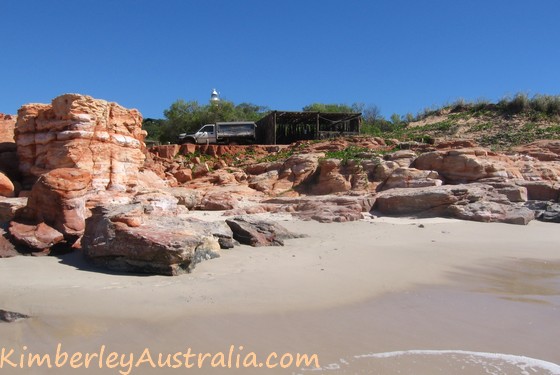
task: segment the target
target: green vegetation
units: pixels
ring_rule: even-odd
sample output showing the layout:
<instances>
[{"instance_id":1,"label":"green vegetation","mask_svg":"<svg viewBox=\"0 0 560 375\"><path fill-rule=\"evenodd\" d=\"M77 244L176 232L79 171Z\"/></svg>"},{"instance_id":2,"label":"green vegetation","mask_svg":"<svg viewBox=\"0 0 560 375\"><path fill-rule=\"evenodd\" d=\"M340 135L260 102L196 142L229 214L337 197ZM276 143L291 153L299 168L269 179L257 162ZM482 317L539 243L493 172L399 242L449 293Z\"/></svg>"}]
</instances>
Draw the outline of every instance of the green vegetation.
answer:
<instances>
[{"instance_id":1,"label":"green vegetation","mask_svg":"<svg viewBox=\"0 0 560 375\"><path fill-rule=\"evenodd\" d=\"M350 160L371 159L372 150L366 148L354 146L350 146L342 150L336 151L328 151L324 154L326 159L332 158L335 159L340 159L344 165Z\"/></svg>"},{"instance_id":2,"label":"green vegetation","mask_svg":"<svg viewBox=\"0 0 560 375\"><path fill-rule=\"evenodd\" d=\"M536 95L530 98L525 94L519 93L511 97L507 97L496 103L481 99L471 102L460 99L437 108L428 108L415 115L408 113L404 117L394 112L388 120L382 116L379 107L362 103L346 104L334 104L314 103L304 107L302 111L337 112L362 112L362 134L382 137L386 139L398 139L403 141L432 142L436 138L466 135L484 145L495 145L503 147L529 142L541 138L560 138L560 96ZM176 100L164 113L166 119L144 119L143 127L148 133L148 140L174 143L180 133L194 132L205 124L220 121L256 121L268 114L268 108L248 103L235 104L225 100L216 105L202 105L195 101ZM270 155L270 158L278 160L286 155ZM280 154L288 152L283 150Z\"/></svg>"},{"instance_id":3,"label":"green vegetation","mask_svg":"<svg viewBox=\"0 0 560 375\"><path fill-rule=\"evenodd\" d=\"M204 124L222 121L255 121L263 117L268 108L248 103L242 103L238 105L228 101L223 100L216 104L201 105L196 101L192 101L176 100L168 109L164 111L165 119L158 120L148 119L144 120L143 127L148 133L148 139L157 140L163 143L169 142L175 143L179 134L194 132L200 128Z\"/></svg>"}]
</instances>

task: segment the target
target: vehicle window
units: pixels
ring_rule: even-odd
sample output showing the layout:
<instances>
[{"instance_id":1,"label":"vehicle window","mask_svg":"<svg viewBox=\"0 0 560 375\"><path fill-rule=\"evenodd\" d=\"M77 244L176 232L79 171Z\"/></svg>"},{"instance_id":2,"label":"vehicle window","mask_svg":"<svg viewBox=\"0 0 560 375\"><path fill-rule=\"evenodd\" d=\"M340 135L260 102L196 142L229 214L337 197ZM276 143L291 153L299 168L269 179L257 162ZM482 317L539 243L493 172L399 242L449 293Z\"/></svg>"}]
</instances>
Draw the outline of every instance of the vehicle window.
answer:
<instances>
[{"instance_id":1,"label":"vehicle window","mask_svg":"<svg viewBox=\"0 0 560 375\"><path fill-rule=\"evenodd\" d=\"M214 131L214 126L212 125L205 125L207 126L203 126L200 130L200 132L204 132L213 133Z\"/></svg>"}]
</instances>

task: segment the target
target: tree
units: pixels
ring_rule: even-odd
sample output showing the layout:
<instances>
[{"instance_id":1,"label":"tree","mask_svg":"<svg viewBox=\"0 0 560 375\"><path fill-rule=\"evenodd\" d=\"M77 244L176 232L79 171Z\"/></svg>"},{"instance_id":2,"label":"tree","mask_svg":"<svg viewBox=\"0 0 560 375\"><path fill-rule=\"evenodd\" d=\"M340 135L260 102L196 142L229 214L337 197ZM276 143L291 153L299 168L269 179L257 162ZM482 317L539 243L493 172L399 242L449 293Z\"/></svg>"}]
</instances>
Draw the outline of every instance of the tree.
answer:
<instances>
[{"instance_id":1,"label":"tree","mask_svg":"<svg viewBox=\"0 0 560 375\"><path fill-rule=\"evenodd\" d=\"M159 140L161 135L162 135L166 125L164 119L159 119L145 118L142 124L142 128L147 131L147 140Z\"/></svg>"},{"instance_id":2,"label":"tree","mask_svg":"<svg viewBox=\"0 0 560 375\"><path fill-rule=\"evenodd\" d=\"M399 125L401 122L401 118L397 113L393 113L390 118L390 122L391 121L393 125Z\"/></svg>"},{"instance_id":3,"label":"tree","mask_svg":"<svg viewBox=\"0 0 560 375\"><path fill-rule=\"evenodd\" d=\"M374 104L373 104L364 108L362 112L363 114L363 119L365 123L372 124L376 123L378 120L382 119L381 112L378 106Z\"/></svg>"},{"instance_id":4,"label":"tree","mask_svg":"<svg viewBox=\"0 0 560 375\"><path fill-rule=\"evenodd\" d=\"M226 121L256 121L263 117L268 108L248 103L242 103L236 106L233 102L222 100L218 103L214 103L206 105L201 105L196 101L187 101L180 99L173 103L164 113L165 119L159 136L159 140L164 143L169 142L173 143L177 141L178 135L182 133L194 133L205 124Z\"/></svg>"},{"instance_id":5,"label":"tree","mask_svg":"<svg viewBox=\"0 0 560 375\"><path fill-rule=\"evenodd\" d=\"M354 112L351 106L343 104L328 104L318 103L314 103L307 106L303 107L303 111L310 112L331 112L329 113L338 112L346 113L350 112Z\"/></svg>"}]
</instances>

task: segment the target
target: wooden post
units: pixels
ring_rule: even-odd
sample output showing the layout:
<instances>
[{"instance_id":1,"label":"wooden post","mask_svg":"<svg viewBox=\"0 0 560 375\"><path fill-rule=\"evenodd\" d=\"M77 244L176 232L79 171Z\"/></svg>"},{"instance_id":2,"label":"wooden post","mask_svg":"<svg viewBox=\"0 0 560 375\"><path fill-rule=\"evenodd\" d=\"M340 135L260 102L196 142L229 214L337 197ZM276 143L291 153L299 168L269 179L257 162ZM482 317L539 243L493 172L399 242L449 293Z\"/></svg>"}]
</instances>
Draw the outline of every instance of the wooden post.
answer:
<instances>
[{"instance_id":1,"label":"wooden post","mask_svg":"<svg viewBox=\"0 0 560 375\"><path fill-rule=\"evenodd\" d=\"M317 112L317 116L316 129L316 133L314 137L314 139L319 139L320 123L320 112Z\"/></svg>"},{"instance_id":2,"label":"wooden post","mask_svg":"<svg viewBox=\"0 0 560 375\"><path fill-rule=\"evenodd\" d=\"M276 145L277 139L277 133L276 135L277 127L277 111L274 111L273 114L273 134L274 139L273 141L273 145Z\"/></svg>"}]
</instances>

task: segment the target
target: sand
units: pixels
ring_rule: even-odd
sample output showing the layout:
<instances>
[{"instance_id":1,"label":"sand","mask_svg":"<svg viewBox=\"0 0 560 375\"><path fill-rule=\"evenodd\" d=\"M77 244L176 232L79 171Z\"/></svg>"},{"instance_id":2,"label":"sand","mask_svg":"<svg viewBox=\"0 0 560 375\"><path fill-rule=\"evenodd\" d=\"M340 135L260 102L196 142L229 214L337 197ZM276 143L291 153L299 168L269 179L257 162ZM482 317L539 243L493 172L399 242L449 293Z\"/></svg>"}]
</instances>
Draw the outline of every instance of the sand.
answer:
<instances>
[{"instance_id":1,"label":"sand","mask_svg":"<svg viewBox=\"0 0 560 375\"><path fill-rule=\"evenodd\" d=\"M365 355L406 350L450 350L525 356L560 364L560 353L557 348L560 331L560 233L556 225L533 221L527 226L477 223L446 219L375 218L358 222L325 224L294 220L287 216L277 216L288 229L309 236L301 239L288 240L284 247L253 248L245 246L223 251L221 257L199 264L193 273L176 277L123 275L104 272L90 267L78 253L46 258L20 257L0 260L0 308L31 314L33 319L12 324L0 324L0 347L27 345L37 351L53 351L58 342L70 350L93 350L103 344L122 351L140 351L145 347L174 353L188 346L200 351L226 351L232 345L261 353L272 351L318 353L323 369L314 373L398 373L439 373L454 372L449 360L461 354L439 353L437 361L431 353L399 355L397 360ZM286 369L200 370L196 373L310 373L292 368ZM479 366L498 366L495 358L471 355L470 363L474 368L463 373L481 373ZM64 369L51 373L119 373L115 370L83 371ZM141 367L131 373L183 373L178 370L152 370ZM222 219L217 214L198 213L199 217L207 220ZM503 369L516 365L506 361L499 366ZM7 373L33 373L22 371L7 369ZM469 361L453 359L463 367Z\"/></svg>"}]
</instances>

